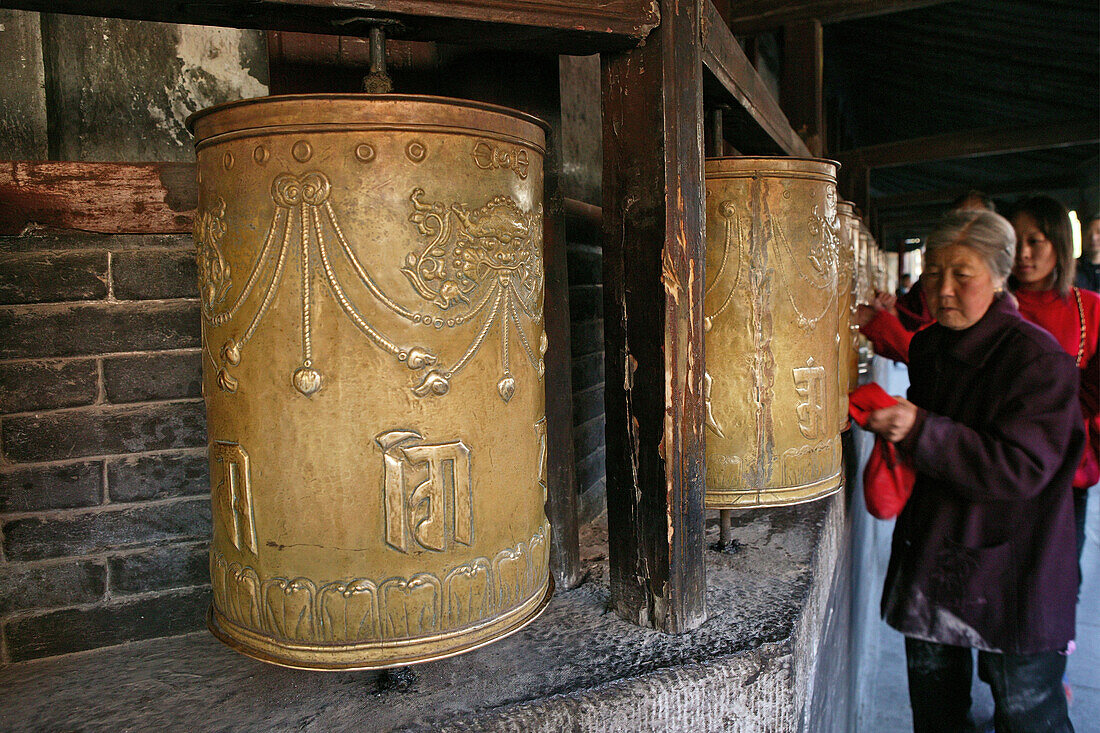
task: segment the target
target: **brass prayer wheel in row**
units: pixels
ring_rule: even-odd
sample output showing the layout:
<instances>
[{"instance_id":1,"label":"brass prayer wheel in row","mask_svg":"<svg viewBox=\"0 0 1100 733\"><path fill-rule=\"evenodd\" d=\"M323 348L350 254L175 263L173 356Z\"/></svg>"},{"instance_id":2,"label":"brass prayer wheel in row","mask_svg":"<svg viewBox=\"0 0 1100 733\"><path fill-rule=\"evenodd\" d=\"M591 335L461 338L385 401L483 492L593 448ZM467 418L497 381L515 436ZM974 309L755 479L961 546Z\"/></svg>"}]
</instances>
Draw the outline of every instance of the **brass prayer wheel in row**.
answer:
<instances>
[{"instance_id":1,"label":"brass prayer wheel in row","mask_svg":"<svg viewBox=\"0 0 1100 733\"><path fill-rule=\"evenodd\" d=\"M858 304L869 305L873 299L876 287L875 244L869 229L864 222L859 221L858 226L857 281L856 295ZM872 347L869 340L861 334L859 338L858 357L858 370L860 374L869 373L873 354Z\"/></svg>"},{"instance_id":2,"label":"brass prayer wheel in row","mask_svg":"<svg viewBox=\"0 0 1100 733\"><path fill-rule=\"evenodd\" d=\"M875 290L882 292L888 292L888 285L887 260L885 251L880 247L875 239L871 237L870 242L873 267L872 280Z\"/></svg>"},{"instance_id":3,"label":"brass prayer wheel in row","mask_svg":"<svg viewBox=\"0 0 1100 733\"><path fill-rule=\"evenodd\" d=\"M841 486L838 268L840 247L835 162L815 159L738 157L709 159L705 162L706 226L705 344L708 372L705 376L706 426L706 507L719 509L800 503L829 495Z\"/></svg>"},{"instance_id":4,"label":"brass prayer wheel in row","mask_svg":"<svg viewBox=\"0 0 1100 733\"><path fill-rule=\"evenodd\" d=\"M208 625L222 641L251 656L281 665L313 669L352 669L408 665L467 651L516 631L541 613L553 589L548 571L549 529L544 512L546 469L542 237L544 124L532 117L500 107L438 98L394 95L302 95L235 102L200 112L189 121L196 138L200 198L196 226L202 318L203 386L207 410L214 527L210 561L214 597Z\"/></svg>"},{"instance_id":5,"label":"brass prayer wheel in row","mask_svg":"<svg viewBox=\"0 0 1100 733\"><path fill-rule=\"evenodd\" d=\"M873 300L876 285L876 254L877 247L868 227L861 220L858 225L858 239L859 243L858 256L858 274L859 284L857 288L858 303L867 305Z\"/></svg>"},{"instance_id":6,"label":"brass prayer wheel in row","mask_svg":"<svg viewBox=\"0 0 1100 733\"><path fill-rule=\"evenodd\" d=\"M838 207L840 252L839 257L841 276L838 280L840 354L838 364L838 371L841 375L840 401L842 430L848 427L848 395L859 383L859 331L854 318L858 299L859 278L858 274L859 220L855 215L853 203L840 200Z\"/></svg>"}]
</instances>

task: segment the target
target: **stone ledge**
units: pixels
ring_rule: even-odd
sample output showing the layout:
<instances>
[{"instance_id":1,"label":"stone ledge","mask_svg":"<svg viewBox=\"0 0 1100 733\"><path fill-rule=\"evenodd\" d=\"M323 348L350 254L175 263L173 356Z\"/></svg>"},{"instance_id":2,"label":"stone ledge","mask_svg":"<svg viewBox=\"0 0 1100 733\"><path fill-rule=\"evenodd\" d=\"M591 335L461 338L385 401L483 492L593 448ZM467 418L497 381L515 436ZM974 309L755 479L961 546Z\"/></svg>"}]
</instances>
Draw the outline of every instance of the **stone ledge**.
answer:
<instances>
[{"instance_id":1,"label":"stone ledge","mask_svg":"<svg viewBox=\"0 0 1100 733\"><path fill-rule=\"evenodd\" d=\"M128 729L262 731L337 731L350 730L461 731L660 730L721 731L794 730L805 727L834 568L848 535L844 492L828 499L795 507L738 512L734 533L742 547L731 556L708 551L708 622L693 632L673 637L630 625L606 610L608 598L605 529L600 523L587 525L582 543L588 579L581 587L558 595L543 616L522 632L470 654L417 667L418 680L409 691L378 693L373 673L311 673L272 667L238 655L203 633L148 641L7 667L0 676L0 703L8 730L76 729L109 731ZM716 523L710 522L708 541L716 540Z\"/></svg>"}]
</instances>

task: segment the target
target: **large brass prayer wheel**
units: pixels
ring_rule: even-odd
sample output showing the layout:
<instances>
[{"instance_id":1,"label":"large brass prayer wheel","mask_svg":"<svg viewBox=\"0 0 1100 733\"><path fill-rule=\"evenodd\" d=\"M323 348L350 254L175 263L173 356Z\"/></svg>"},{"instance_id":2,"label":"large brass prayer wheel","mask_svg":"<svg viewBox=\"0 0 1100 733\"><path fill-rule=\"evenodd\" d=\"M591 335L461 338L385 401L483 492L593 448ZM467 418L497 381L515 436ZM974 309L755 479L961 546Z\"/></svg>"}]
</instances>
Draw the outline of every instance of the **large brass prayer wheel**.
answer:
<instances>
[{"instance_id":1,"label":"large brass prayer wheel","mask_svg":"<svg viewBox=\"0 0 1100 733\"><path fill-rule=\"evenodd\" d=\"M857 302L858 276L857 270L859 221L854 212L853 204L842 200L838 205L840 233L838 292L840 353L838 364L840 377L840 417L842 430L849 426L847 409L849 392L859 384L859 331L854 319Z\"/></svg>"},{"instance_id":2,"label":"large brass prayer wheel","mask_svg":"<svg viewBox=\"0 0 1100 733\"><path fill-rule=\"evenodd\" d=\"M812 159L739 157L708 159L705 164L706 206L706 283L705 290L707 469L705 503L708 508L733 508L800 503L826 496L841 486L838 354L839 313L837 292L839 235L834 162Z\"/></svg>"},{"instance_id":3,"label":"large brass prayer wheel","mask_svg":"<svg viewBox=\"0 0 1100 733\"><path fill-rule=\"evenodd\" d=\"M465 652L516 631L541 613L553 589L548 573L549 529L545 515L546 449L542 248L544 127L537 119L502 107L439 98L392 95L308 95L266 98L218 106L191 117L198 158L199 202L196 227L202 319L203 383L208 419L213 510L211 631L224 642L255 658L287 666L314 669L355 669L406 665Z\"/></svg>"}]
</instances>

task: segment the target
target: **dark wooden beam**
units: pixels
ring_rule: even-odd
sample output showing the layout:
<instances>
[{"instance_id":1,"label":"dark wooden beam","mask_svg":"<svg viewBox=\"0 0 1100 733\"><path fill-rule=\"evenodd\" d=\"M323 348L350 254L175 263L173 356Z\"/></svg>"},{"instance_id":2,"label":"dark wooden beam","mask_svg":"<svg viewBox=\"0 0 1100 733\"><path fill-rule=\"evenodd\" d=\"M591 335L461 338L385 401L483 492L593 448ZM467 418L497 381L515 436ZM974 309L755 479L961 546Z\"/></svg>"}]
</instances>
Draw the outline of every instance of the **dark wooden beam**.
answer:
<instances>
[{"instance_id":1,"label":"dark wooden beam","mask_svg":"<svg viewBox=\"0 0 1100 733\"><path fill-rule=\"evenodd\" d=\"M779 28L788 24L816 20L827 23L886 14L941 4L948 0L743 0L730 4L726 17L732 31L737 35L750 35Z\"/></svg>"},{"instance_id":2,"label":"dark wooden beam","mask_svg":"<svg viewBox=\"0 0 1100 733\"><path fill-rule=\"evenodd\" d=\"M6 161L0 163L0 234L17 234L30 224L105 233L167 233L190 232L197 203L197 191L194 165L185 163L105 163Z\"/></svg>"},{"instance_id":3,"label":"dark wooden beam","mask_svg":"<svg viewBox=\"0 0 1100 733\"><path fill-rule=\"evenodd\" d=\"M735 103L733 113L726 115L727 137L737 148L747 152L771 152L805 156L811 155L810 150L794 130L783 111L724 22L712 0L705 0L703 7L701 60L717 86L722 90L728 101ZM738 111L758 130L737 129ZM761 150L759 143L745 136L764 136L775 150Z\"/></svg>"},{"instance_id":4,"label":"dark wooden beam","mask_svg":"<svg viewBox=\"0 0 1100 733\"><path fill-rule=\"evenodd\" d=\"M890 210L903 209L933 204L946 204L965 194L971 190L977 189L990 196L1001 196L1078 188L1081 180L1077 174L1031 179L1000 183L986 183L976 182L974 186L927 191L873 197L874 204L880 211L886 221Z\"/></svg>"},{"instance_id":5,"label":"dark wooden beam","mask_svg":"<svg viewBox=\"0 0 1100 733\"><path fill-rule=\"evenodd\" d=\"M976 157L1093 143L1100 141L1100 118L1056 123L1046 123L1016 127L992 127L899 141L845 151L837 154L842 165L859 165L871 168L877 168L948 159Z\"/></svg>"},{"instance_id":6,"label":"dark wooden beam","mask_svg":"<svg viewBox=\"0 0 1100 733\"><path fill-rule=\"evenodd\" d=\"M266 33L269 62L269 94L334 92L360 92L363 88L363 77L369 72L370 60L369 39L365 37L315 34L273 30ZM408 92L409 80L417 75L430 76L438 69L441 62L438 43L385 39L386 69L393 79L396 88Z\"/></svg>"},{"instance_id":7,"label":"dark wooden beam","mask_svg":"<svg viewBox=\"0 0 1100 733\"><path fill-rule=\"evenodd\" d=\"M602 57L604 149L603 175L607 478L611 604L618 615L635 623L674 633L688 631L705 621L704 520L703 290L704 278L704 224L702 102L699 4L693 0L659 0L663 22L641 48Z\"/></svg>"},{"instance_id":8,"label":"dark wooden beam","mask_svg":"<svg viewBox=\"0 0 1100 733\"><path fill-rule=\"evenodd\" d=\"M792 127L805 143L812 155L819 157L824 153L825 125L823 83L823 32L821 23L815 19L785 25L783 31L783 56L780 87L781 93L780 103Z\"/></svg>"},{"instance_id":9,"label":"dark wooden beam","mask_svg":"<svg viewBox=\"0 0 1100 733\"><path fill-rule=\"evenodd\" d=\"M838 189L841 197L853 203L857 209L866 214L869 210L871 201L870 192L870 171L867 167L856 164L842 164L838 172Z\"/></svg>"},{"instance_id":10,"label":"dark wooden beam","mask_svg":"<svg viewBox=\"0 0 1100 733\"><path fill-rule=\"evenodd\" d=\"M598 4L585 0L353 0L179 0L171 3L146 0L2 0L2 7L35 11L152 21L342 35L366 35L370 26L381 21L389 22L389 35L414 40L435 40L514 48L528 48L576 54L636 46L661 20L650 0L602 0Z\"/></svg>"},{"instance_id":11,"label":"dark wooden beam","mask_svg":"<svg viewBox=\"0 0 1100 733\"><path fill-rule=\"evenodd\" d=\"M603 216L601 207L580 200L566 197L564 201L565 214L569 231L585 238L581 241L596 239L602 232Z\"/></svg>"}]
</instances>

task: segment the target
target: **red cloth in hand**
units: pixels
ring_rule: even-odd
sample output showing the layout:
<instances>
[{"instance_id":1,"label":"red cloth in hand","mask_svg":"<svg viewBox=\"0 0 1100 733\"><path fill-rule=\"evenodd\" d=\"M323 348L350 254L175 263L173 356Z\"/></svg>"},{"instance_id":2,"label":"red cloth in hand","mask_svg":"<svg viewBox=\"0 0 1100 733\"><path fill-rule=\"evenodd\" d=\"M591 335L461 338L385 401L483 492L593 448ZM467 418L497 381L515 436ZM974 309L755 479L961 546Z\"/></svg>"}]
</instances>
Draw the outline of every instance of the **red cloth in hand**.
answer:
<instances>
[{"instance_id":1,"label":"red cloth in hand","mask_svg":"<svg viewBox=\"0 0 1100 733\"><path fill-rule=\"evenodd\" d=\"M864 497L869 512L878 519L890 519L898 515L911 495L916 477L915 471L899 453L896 445L876 435L874 446L864 471ZM855 389L849 396L849 415L863 428L871 412L896 404L896 400L874 382Z\"/></svg>"}]
</instances>

